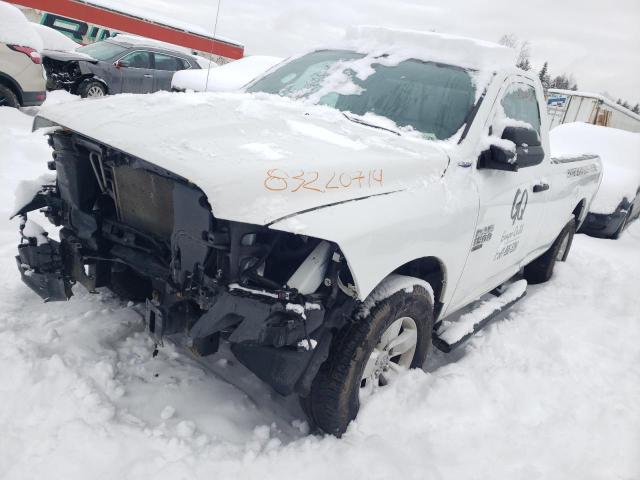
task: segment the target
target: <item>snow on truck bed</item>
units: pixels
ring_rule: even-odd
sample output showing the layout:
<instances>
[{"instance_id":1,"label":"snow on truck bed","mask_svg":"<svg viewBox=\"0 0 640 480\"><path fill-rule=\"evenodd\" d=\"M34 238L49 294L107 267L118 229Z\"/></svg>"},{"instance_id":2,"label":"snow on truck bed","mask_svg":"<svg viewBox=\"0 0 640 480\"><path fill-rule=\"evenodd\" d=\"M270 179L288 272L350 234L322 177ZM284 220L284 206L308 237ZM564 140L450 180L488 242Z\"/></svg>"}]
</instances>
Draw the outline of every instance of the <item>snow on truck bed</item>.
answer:
<instances>
[{"instance_id":1,"label":"snow on truck bed","mask_svg":"<svg viewBox=\"0 0 640 480\"><path fill-rule=\"evenodd\" d=\"M634 199L640 185L640 134L617 129L576 122L563 124L551 130L550 135L551 150L554 157L573 156L587 153L600 155L603 165L603 179L590 208L591 212L604 214L613 213L625 195L630 200Z\"/></svg>"}]
</instances>

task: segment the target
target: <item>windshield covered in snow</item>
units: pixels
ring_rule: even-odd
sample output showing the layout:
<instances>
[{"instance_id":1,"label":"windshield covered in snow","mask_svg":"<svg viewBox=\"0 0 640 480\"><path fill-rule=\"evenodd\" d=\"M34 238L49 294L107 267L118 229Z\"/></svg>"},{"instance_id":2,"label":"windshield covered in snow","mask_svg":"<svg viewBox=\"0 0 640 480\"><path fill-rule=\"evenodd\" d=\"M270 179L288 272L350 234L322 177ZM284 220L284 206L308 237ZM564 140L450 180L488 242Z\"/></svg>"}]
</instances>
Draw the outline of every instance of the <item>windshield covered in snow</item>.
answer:
<instances>
[{"instance_id":1,"label":"windshield covered in snow","mask_svg":"<svg viewBox=\"0 0 640 480\"><path fill-rule=\"evenodd\" d=\"M115 43L104 41L82 46L75 51L86 54L97 60L103 61L111 59L120 54L125 52L127 48Z\"/></svg>"},{"instance_id":2,"label":"windshield covered in snow","mask_svg":"<svg viewBox=\"0 0 640 480\"><path fill-rule=\"evenodd\" d=\"M365 118L384 117L394 122L396 127L409 127L422 133L427 139L446 139L454 135L465 122L475 102L475 87L468 71L459 67L411 59L392 64L383 57L373 59L356 52L327 50L314 52L289 62L256 82L248 88L248 92L265 92L330 106Z\"/></svg>"}]
</instances>

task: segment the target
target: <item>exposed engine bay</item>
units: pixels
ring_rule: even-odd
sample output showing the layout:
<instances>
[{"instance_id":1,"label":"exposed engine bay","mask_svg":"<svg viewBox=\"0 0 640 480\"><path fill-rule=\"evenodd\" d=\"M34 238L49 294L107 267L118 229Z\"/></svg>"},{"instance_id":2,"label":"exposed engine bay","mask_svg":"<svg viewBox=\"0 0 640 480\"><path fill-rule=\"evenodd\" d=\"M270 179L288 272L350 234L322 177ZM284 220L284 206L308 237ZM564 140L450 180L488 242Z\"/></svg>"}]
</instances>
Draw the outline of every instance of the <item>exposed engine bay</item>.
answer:
<instances>
[{"instance_id":1,"label":"exposed engine bay","mask_svg":"<svg viewBox=\"0 0 640 480\"><path fill-rule=\"evenodd\" d=\"M85 68L81 68L81 61L75 60L65 60L53 58L50 56L43 56L43 66L45 70L47 78L47 90L63 89L68 91L73 94L78 94L78 88L83 81L94 76L91 72Z\"/></svg>"},{"instance_id":2,"label":"exposed engine bay","mask_svg":"<svg viewBox=\"0 0 640 480\"><path fill-rule=\"evenodd\" d=\"M49 167L57 173L56 185L43 186L30 203L15 214L22 216L22 240L16 260L24 282L46 301L67 301L72 295L72 286L78 282L91 292L105 286L122 297L145 302L147 327L160 346L165 335L186 334L188 346L199 356L217 352L221 340L227 340L237 358L281 394L306 393L318 369L327 357L333 334L348 322L358 304L354 283L345 260L336 244L319 239L270 229L266 226L252 225L215 218L206 195L188 180L147 162L74 133L58 130L48 136L54 151ZM61 228L59 242L30 235L28 211L41 210L53 224Z\"/></svg>"}]
</instances>

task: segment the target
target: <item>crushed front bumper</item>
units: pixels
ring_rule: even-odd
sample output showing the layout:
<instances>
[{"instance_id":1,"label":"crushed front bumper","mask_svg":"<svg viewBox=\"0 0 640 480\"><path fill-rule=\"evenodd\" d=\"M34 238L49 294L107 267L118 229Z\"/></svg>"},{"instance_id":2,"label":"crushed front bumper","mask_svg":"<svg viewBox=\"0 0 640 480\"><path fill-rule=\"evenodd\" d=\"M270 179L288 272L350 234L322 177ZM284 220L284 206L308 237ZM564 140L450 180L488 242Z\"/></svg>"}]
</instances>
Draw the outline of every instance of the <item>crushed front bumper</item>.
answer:
<instances>
[{"instance_id":1,"label":"crushed front bumper","mask_svg":"<svg viewBox=\"0 0 640 480\"><path fill-rule=\"evenodd\" d=\"M72 295L70 282L64 273L64 266L59 243L50 239L47 243L39 244L35 242L23 243L18 246L18 254L15 258L21 275L22 281L47 302L68 300Z\"/></svg>"}]
</instances>

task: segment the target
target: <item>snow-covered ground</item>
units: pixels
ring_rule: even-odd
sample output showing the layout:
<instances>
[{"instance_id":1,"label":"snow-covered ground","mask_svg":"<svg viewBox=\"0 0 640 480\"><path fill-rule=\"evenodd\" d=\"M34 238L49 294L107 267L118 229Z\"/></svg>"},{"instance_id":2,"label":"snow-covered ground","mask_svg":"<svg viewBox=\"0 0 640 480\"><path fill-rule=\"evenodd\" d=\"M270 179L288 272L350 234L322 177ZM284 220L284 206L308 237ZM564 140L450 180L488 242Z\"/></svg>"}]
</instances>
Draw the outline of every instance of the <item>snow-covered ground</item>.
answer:
<instances>
[{"instance_id":1,"label":"snow-covered ground","mask_svg":"<svg viewBox=\"0 0 640 480\"><path fill-rule=\"evenodd\" d=\"M184 347L168 343L154 359L152 342L145 332L138 305L129 305L106 292L91 295L78 286L70 302L45 304L20 281L13 257L17 240L17 221L6 220L13 206L13 191L20 180L44 174L50 153L43 135L30 132L30 118L14 110L0 108L0 265L0 421L0 479L48 479L300 479L355 478L368 479L603 479L630 480L640 478L640 305L637 301L640 281L640 221L632 224L617 242L577 235L568 263L558 265L555 277L546 285L530 288L528 297L455 354L434 354L425 371L412 371L365 404L358 419L341 440L310 433L295 398L280 398L226 353L195 360ZM55 94L47 102L67 101Z\"/></svg>"}]
</instances>

